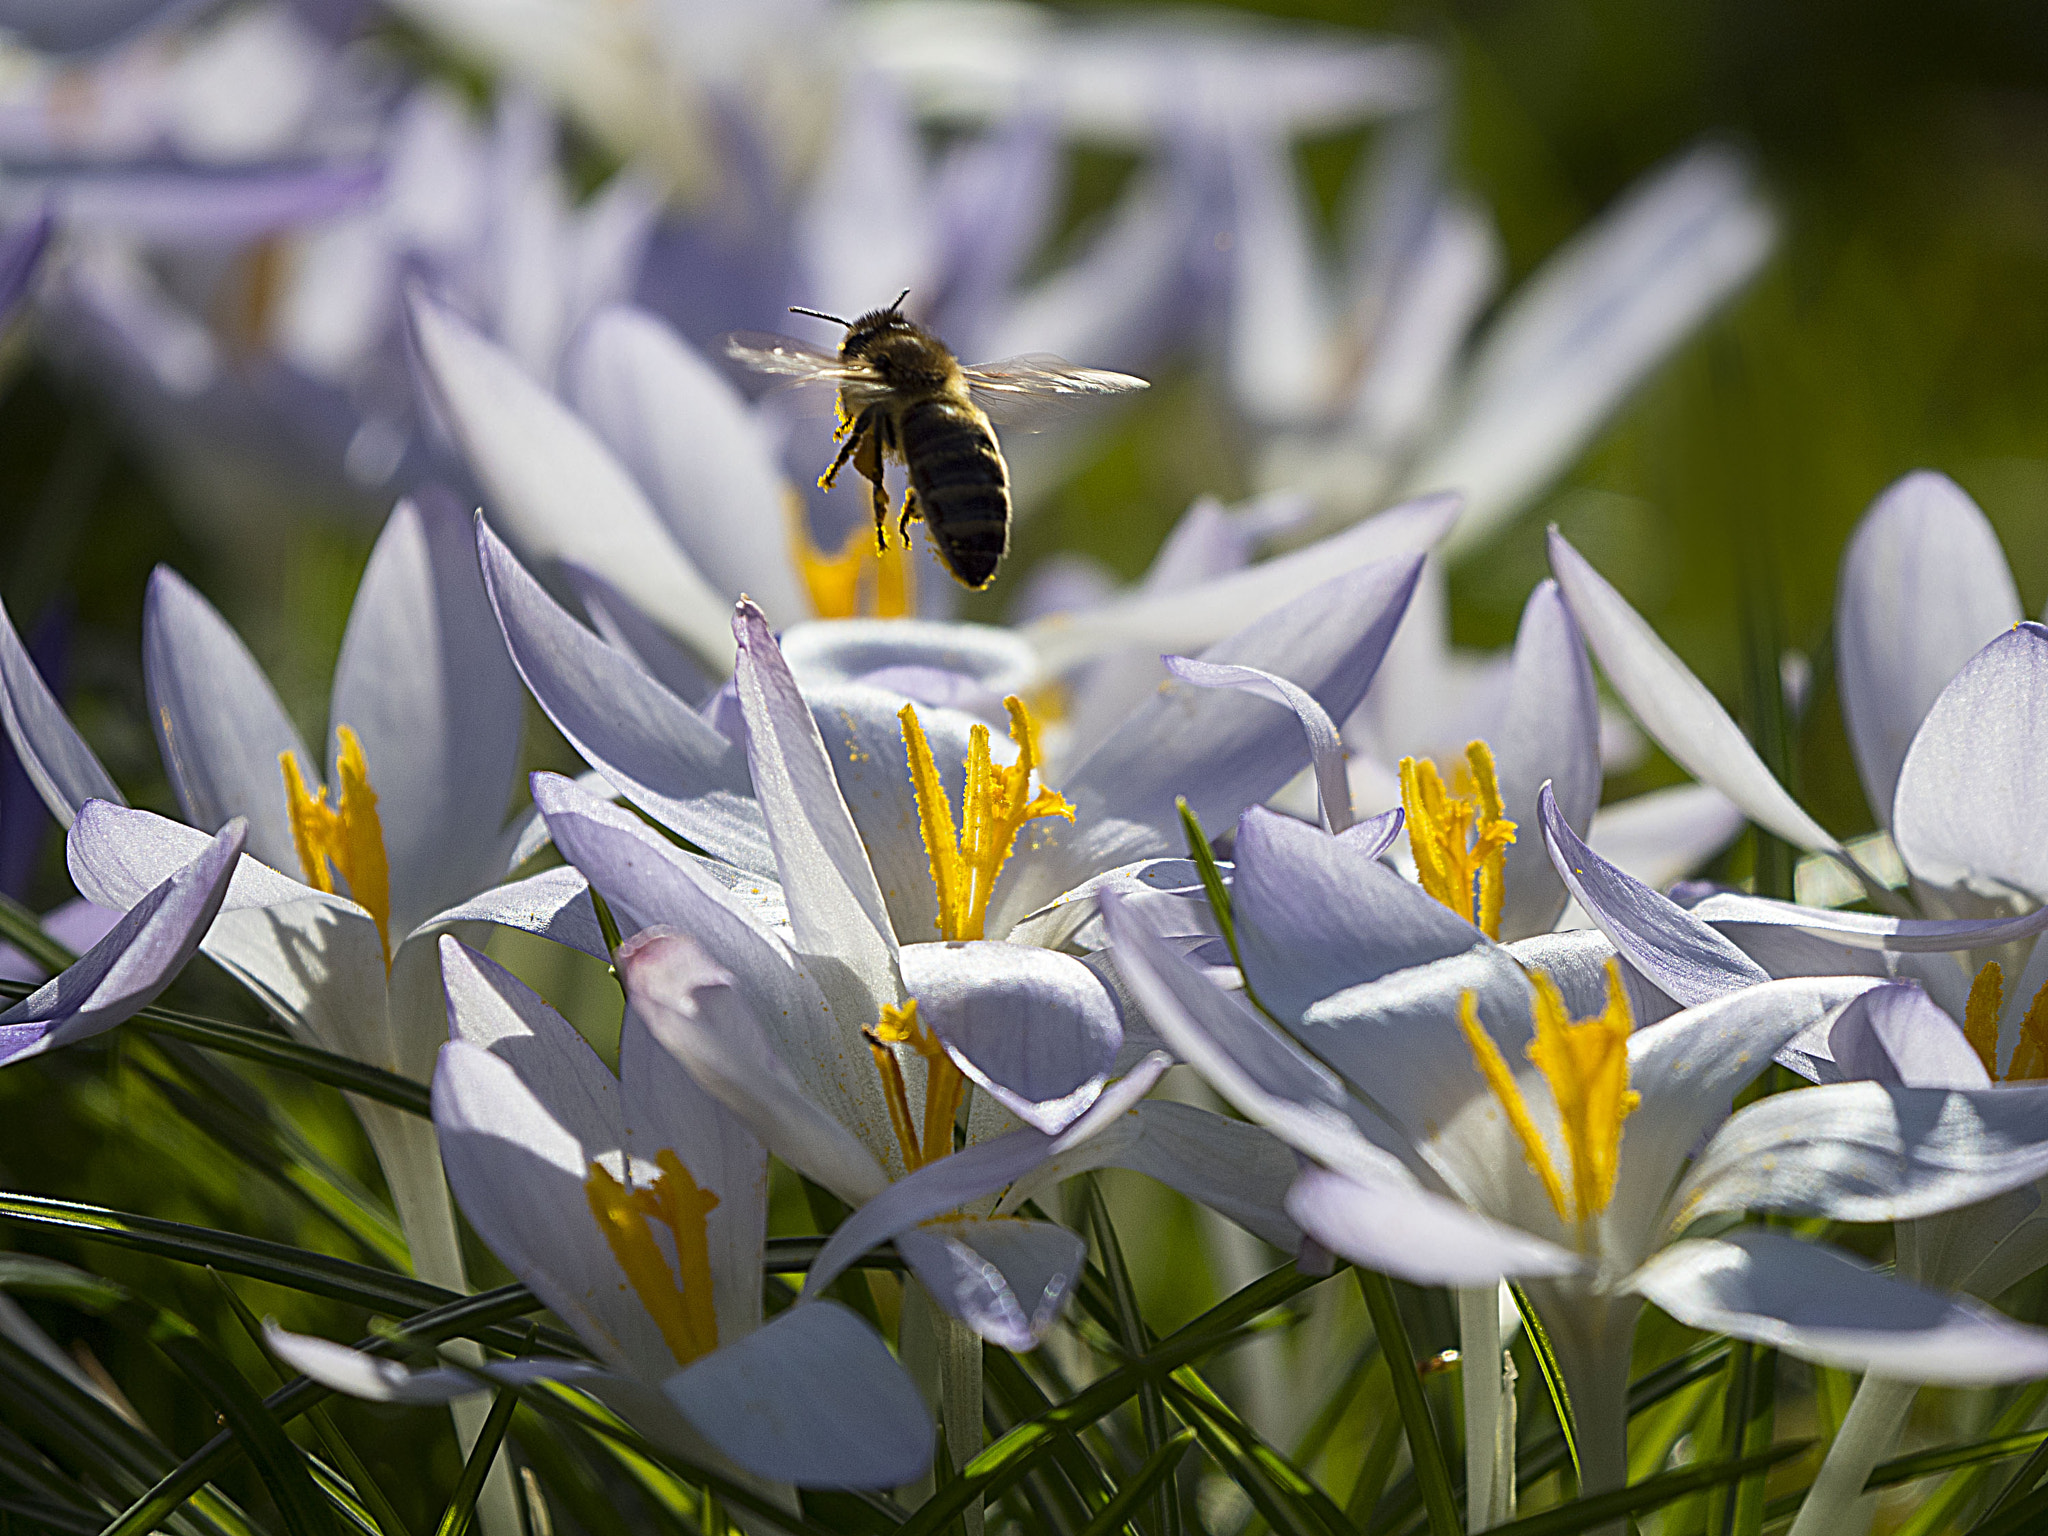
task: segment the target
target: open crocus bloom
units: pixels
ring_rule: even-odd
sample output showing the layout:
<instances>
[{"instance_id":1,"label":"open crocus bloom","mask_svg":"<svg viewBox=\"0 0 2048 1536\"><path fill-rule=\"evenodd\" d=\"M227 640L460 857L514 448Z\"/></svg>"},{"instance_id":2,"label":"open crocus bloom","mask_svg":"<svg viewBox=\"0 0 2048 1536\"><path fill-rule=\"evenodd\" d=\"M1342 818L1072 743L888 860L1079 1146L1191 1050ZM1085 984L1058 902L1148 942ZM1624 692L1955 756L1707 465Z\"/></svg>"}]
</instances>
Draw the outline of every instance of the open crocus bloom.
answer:
<instances>
[{"instance_id":1,"label":"open crocus bloom","mask_svg":"<svg viewBox=\"0 0 2048 1536\"><path fill-rule=\"evenodd\" d=\"M272 1345L293 1365L332 1388L379 1401L442 1402L505 1381L561 1380L603 1399L661 1447L704 1461L707 1446L755 1477L802 1486L887 1487L915 1480L929 1465L935 1433L914 1385L872 1327L835 1302L803 1302L762 1324L762 1264L767 1202L767 1155L747 1128L702 1091L628 1010L616 1079L571 1026L507 971L446 936L440 941L451 1033L434 1076L433 1113L451 1186L484 1243L589 1347L597 1362L530 1358L473 1372L452 1368L418 1371L320 1340L271 1330Z\"/></svg>"},{"instance_id":2,"label":"open crocus bloom","mask_svg":"<svg viewBox=\"0 0 2048 1536\"><path fill-rule=\"evenodd\" d=\"M1293 1165L1283 1148L1250 1127L1180 1105L1146 1104L1125 1115L1166 1064L1126 1043L1118 998L1086 962L1070 954L998 938L1010 930L1005 887L1029 859L1036 831L1078 823L1092 802L1049 789L1035 771L1031 714L1013 699L1016 762L997 761L987 725L869 688L805 698L756 608L743 604L737 617L740 769L756 798L739 803L755 816L772 875L682 851L636 816L552 775L535 775L534 794L555 844L605 898L629 939L615 958L635 1010L707 1090L749 1124L771 1151L857 1208L863 1247L892 1237L940 1306L1004 1347L1031 1348L1058 1317L1084 1254L1080 1239L1057 1225L986 1215L985 1197L1086 1147L1199 1195L1287 1247L1298 1237L1277 1206ZM736 846L699 801L692 841Z\"/></svg>"},{"instance_id":3,"label":"open crocus bloom","mask_svg":"<svg viewBox=\"0 0 2048 1536\"><path fill-rule=\"evenodd\" d=\"M1932 1213L2024 1183L2048 1149L2022 1115L1971 1100L1959 1133L1915 1136L1911 1112L1897 1114L1892 1156L1842 1165L1834 1129L1870 1113L1863 1084L1801 1091L1794 1123L1820 1135L1760 1134L1786 1120L1785 1098L1729 1115L1732 1099L1784 1044L1878 983L1858 976L1767 981L1679 1011L1593 933L1494 944L1473 924L1379 863L1365 826L1337 836L1254 808L1238 826L1232 908L1246 991L1222 991L1115 893L1102 900L1120 973L1164 1039L1246 1115L1287 1141L1309 1164L1289 1195L1288 1212L1332 1252L1421 1283L1490 1289L1500 1276L1522 1276L1557 1348L1572 1392L1591 1487L1622 1482L1628 1345L1644 1298L1686 1321L1835 1363L1944 1371L1953 1381L2009 1380L2048 1368L2048 1339L1977 1307L1875 1275L1845 1256L1765 1230L1681 1237L1696 1219L1759 1208L1871 1219Z\"/></svg>"},{"instance_id":4,"label":"open crocus bloom","mask_svg":"<svg viewBox=\"0 0 2048 1536\"><path fill-rule=\"evenodd\" d=\"M519 693L478 580L467 518L446 502L400 504L375 548L350 617L332 693L333 781L321 783L328 752L310 752L243 643L204 599L167 568L154 573L145 618L145 670L153 720L185 823L123 807L120 793L36 673L11 626L0 626L0 711L23 764L52 812L69 827L72 876L89 899L119 912L133 907L233 817L245 818L251 870L206 937L204 948L302 1039L424 1082L445 1032L431 934L462 918L546 926L581 886L558 873L493 891L517 853L518 829L503 826L522 726ZM383 1166L421 1276L460 1286L459 1252L429 1125L392 1108L355 1103Z\"/></svg>"},{"instance_id":5,"label":"open crocus bloom","mask_svg":"<svg viewBox=\"0 0 2048 1536\"><path fill-rule=\"evenodd\" d=\"M2009 577L1982 516L1947 481L1921 474L1894 486L1868 515L1844 563L1837 643L1852 744L1873 803L1880 805L1910 886L1890 894L1778 784L1713 697L1582 557L1553 532L1550 558L1568 602L1611 681L1652 737L1701 780L1721 790L1760 825L1802 848L1837 860L1884 900L1885 915L1843 912L1724 893L1709 895L1693 909L1771 975L1858 971L1917 979L1951 1016L1966 1021L1988 1064L2011 1062L2026 1017L2048 981L2048 949L2037 937L2048 924L2048 851L2039 810L2048 800L2041 765L2048 747L2048 628L2020 620ZM1594 915L1625 949L1631 899L1618 889L1592 895L1608 909Z\"/></svg>"}]
</instances>

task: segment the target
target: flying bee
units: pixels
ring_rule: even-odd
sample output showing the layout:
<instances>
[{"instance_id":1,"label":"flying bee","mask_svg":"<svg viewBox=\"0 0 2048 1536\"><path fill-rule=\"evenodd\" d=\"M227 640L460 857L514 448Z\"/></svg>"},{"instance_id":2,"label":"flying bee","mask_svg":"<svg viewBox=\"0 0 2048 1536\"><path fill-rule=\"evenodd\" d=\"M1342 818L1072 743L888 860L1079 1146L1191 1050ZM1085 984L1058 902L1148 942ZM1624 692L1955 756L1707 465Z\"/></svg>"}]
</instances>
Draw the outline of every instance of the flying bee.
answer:
<instances>
[{"instance_id":1,"label":"flying bee","mask_svg":"<svg viewBox=\"0 0 2048 1536\"><path fill-rule=\"evenodd\" d=\"M1007 549L1011 508L1008 472L992 424L1027 426L1046 414L1095 398L1148 387L1149 382L1129 375L1073 366L1054 356L1030 355L979 366L962 366L943 341L901 313L908 288L891 305L848 320L808 308L791 310L847 327L836 355L788 337L737 332L726 339L726 355L758 371L798 384L829 383L838 387L839 452L818 482L828 490L848 462L870 483L878 547L886 548L887 494L883 468L891 457L905 464L909 482L897 525L906 540L910 521L923 520L944 566L966 587L979 590L991 581Z\"/></svg>"}]
</instances>

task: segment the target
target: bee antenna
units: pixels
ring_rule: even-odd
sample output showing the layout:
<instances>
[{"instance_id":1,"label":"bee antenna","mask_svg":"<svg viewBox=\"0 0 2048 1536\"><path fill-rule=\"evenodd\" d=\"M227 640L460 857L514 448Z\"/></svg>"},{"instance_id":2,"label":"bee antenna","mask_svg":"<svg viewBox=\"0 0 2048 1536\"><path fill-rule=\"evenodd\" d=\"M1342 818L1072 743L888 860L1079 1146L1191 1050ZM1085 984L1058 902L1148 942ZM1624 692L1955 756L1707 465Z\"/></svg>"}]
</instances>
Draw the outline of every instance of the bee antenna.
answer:
<instances>
[{"instance_id":1,"label":"bee antenna","mask_svg":"<svg viewBox=\"0 0 2048 1536\"><path fill-rule=\"evenodd\" d=\"M790 306L789 313L803 315L822 319L835 324L850 328L851 323L841 317L818 310L797 306Z\"/></svg>"},{"instance_id":2,"label":"bee antenna","mask_svg":"<svg viewBox=\"0 0 2048 1536\"><path fill-rule=\"evenodd\" d=\"M890 313L899 312L911 289L906 287L897 297L890 307Z\"/></svg>"}]
</instances>

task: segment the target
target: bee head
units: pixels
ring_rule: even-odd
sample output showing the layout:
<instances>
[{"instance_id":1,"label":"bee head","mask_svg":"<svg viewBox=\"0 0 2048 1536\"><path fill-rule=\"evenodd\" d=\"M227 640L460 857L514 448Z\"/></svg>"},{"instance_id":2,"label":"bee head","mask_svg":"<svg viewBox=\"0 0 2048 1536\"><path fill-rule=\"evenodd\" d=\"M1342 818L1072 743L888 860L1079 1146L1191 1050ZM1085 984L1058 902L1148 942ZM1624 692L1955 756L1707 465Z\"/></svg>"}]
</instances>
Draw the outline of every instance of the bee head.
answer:
<instances>
[{"instance_id":1,"label":"bee head","mask_svg":"<svg viewBox=\"0 0 2048 1536\"><path fill-rule=\"evenodd\" d=\"M902 306L910 291L906 287L888 307L865 312L851 321L815 310L793 308L791 312L810 315L843 325L848 329L840 350L843 357L859 356L871 348L874 343L890 333L916 330L915 324L902 314Z\"/></svg>"}]
</instances>

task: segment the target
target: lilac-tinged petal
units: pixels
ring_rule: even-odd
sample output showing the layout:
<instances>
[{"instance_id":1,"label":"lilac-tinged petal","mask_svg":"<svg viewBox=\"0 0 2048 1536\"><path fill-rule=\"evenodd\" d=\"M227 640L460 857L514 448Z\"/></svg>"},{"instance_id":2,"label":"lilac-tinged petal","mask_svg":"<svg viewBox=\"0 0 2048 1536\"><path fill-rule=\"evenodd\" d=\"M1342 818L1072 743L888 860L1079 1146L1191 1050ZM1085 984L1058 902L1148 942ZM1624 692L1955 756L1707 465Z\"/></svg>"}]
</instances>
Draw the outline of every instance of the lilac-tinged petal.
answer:
<instances>
[{"instance_id":1,"label":"lilac-tinged petal","mask_svg":"<svg viewBox=\"0 0 2048 1536\"><path fill-rule=\"evenodd\" d=\"M642 491L590 429L525 373L511 356L435 303L415 293L411 306L414 335L436 395L471 466L484 484L492 517L534 558L574 558L605 576L652 617L667 626L717 671L730 667L733 651L725 620L728 599L715 590L681 550Z\"/></svg>"},{"instance_id":2,"label":"lilac-tinged petal","mask_svg":"<svg viewBox=\"0 0 2048 1536\"><path fill-rule=\"evenodd\" d=\"M1919 470L1890 485L1864 515L1843 557L1838 585L1835 627L1837 681L1852 751L1871 809L1889 827L1899 772L1915 734L1941 691L1981 648L2024 617L2020 599L1995 532L1967 494L1945 475Z\"/></svg>"},{"instance_id":3,"label":"lilac-tinged petal","mask_svg":"<svg viewBox=\"0 0 2048 1536\"><path fill-rule=\"evenodd\" d=\"M67 868L79 891L101 907L124 912L142 900L148 892L203 852L210 840L207 834L182 822L108 802L92 801L82 808L67 838ZM367 914L343 897L322 893L247 856L235 869L222 908L225 913L285 906L309 901L339 911Z\"/></svg>"},{"instance_id":4,"label":"lilac-tinged petal","mask_svg":"<svg viewBox=\"0 0 2048 1536\"><path fill-rule=\"evenodd\" d=\"M1500 1223L1409 1181L1359 1181L1322 1167L1305 1168L1287 1198L1287 1212L1302 1229L1331 1251L1365 1267L1425 1285L1475 1286L1491 1284L1510 1275L1542 1276L1572 1273L1583 1261L1564 1248L1515 1227Z\"/></svg>"},{"instance_id":5,"label":"lilac-tinged petal","mask_svg":"<svg viewBox=\"0 0 2048 1536\"><path fill-rule=\"evenodd\" d=\"M1406 1175L1400 1160L1374 1143L1368 1132L1391 1137L1351 1096L1336 1075L1273 1028L1240 995L1224 992L1163 940L1114 893L1104 893L1101 906L1112 938L1118 972L1163 1040L1246 1118L1268 1129L1307 1157L1373 1182Z\"/></svg>"},{"instance_id":6,"label":"lilac-tinged petal","mask_svg":"<svg viewBox=\"0 0 2048 1536\"><path fill-rule=\"evenodd\" d=\"M802 1487L887 1488L915 1481L930 1467L936 1432L915 1385L874 1329L837 1303L817 1300L791 1309L760 1329L693 1363L662 1384L665 1396L715 1448L755 1476Z\"/></svg>"},{"instance_id":7,"label":"lilac-tinged petal","mask_svg":"<svg viewBox=\"0 0 2048 1536\"><path fill-rule=\"evenodd\" d=\"M1472 506L1453 536L1457 549L1472 548L1575 457L1628 392L1710 313L1753 276L1775 243L1776 220L1755 189L1753 173L1738 155L1712 145L1691 150L1650 174L1523 285L1488 333L1470 369L1464 409L1441 443L1407 478L1418 490L1453 484L1466 489Z\"/></svg>"},{"instance_id":8,"label":"lilac-tinged petal","mask_svg":"<svg viewBox=\"0 0 2048 1536\"><path fill-rule=\"evenodd\" d=\"M810 606L790 557L784 482L778 469L776 446L754 412L721 372L657 318L637 308L612 305L587 320L562 367L567 398L649 495L667 526L713 587L729 598L749 594L780 625L810 616Z\"/></svg>"},{"instance_id":9,"label":"lilac-tinged petal","mask_svg":"<svg viewBox=\"0 0 2048 1536\"><path fill-rule=\"evenodd\" d=\"M894 1138L887 1124L863 1126L861 1138L811 1100L774 1050L755 1011L736 988L733 979L685 935L654 929L624 943L616 960L631 1003L655 1039L677 1057L700 1084L749 1125L768 1148L787 1163L857 1206L888 1187L888 1177L868 1147L888 1145Z\"/></svg>"},{"instance_id":10,"label":"lilac-tinged petal","mask_svg":"<svg viewBox=\"0 0 2048 1536\"><path fill-rule=\"evenodd\" d=\"M858 683L885 669L916 667L956 673L996 695L1031 692L1043 682L1034 648L1012 630L984 625L908 618L883 620L855 619L810 622L793 626L780 635L780 646L788 667L805 688L836 683Z\"/></svg>"},{"instance_id":11,"label":"lilac-tinged petal","mask_svg":"<svg viewBox=\"0 0 2048 1536\"><path fill-rule=\"evenodd\" d=\"M1679 1221L1719 1211L1755 1210L1813 1215L1854 1222L1907 1220L1934 1215L1992 1198L2048 1174L2048 1086L2015 1084L1967 1090L1857 1081L1802 1088L1764 1098L1734 1115L1703 1149L1677 1193Z\"/></svg>"},{"instance_id":12,"label":"lilac-tinged petal","mask_svg":"<svg viewBox=\"0 0 2048 1536\"><path fill-rule=\"evenodd\" d=\"M376 164L336 162L244 167L212 167L183 163L157 165L17 165L10 167L7 196L10 206L47 205L66 228L127 237L143 242L216 249L232 248L262 236L361 207L376 197L382 184L383 170Z\"/></svg>"},{"instance_id":13,"label":"lilac-tinged petal","mask_svg":"<svg viewBox=\"0 0 2048 1536\"><path fill-rule=\"evenodd\" d=\"M1063 1226L1011 1217L991 1218L954 1217L898 1232L897 1249L939 1306L989 1342L1016 1352L1033 1350L1054 1324L1079 1280L1086 1258L1086 1242Z\"/></svg>"},{"instance_id":14,"label":"lilac-tinged petal","mask_svg":"<svg viewBox=\"0 0 2048 1536\"><path fill-rule=\"evenodd\" d=\"M1916 985L1902 983L1877 987L1851 1002L1826 1035L1829 1053L1842 1078L1925 1088L1988 1089L1992 1083L1988 1073L1955 1020Z\"/></svg>"},{"instance_id":15,"label":"lilac-tinged petal","mask_svg":"<svg viewBox=\"0 0 2048 1536\"><path fill-rule=\"evenodd\" d=\"M0 235L0 324L9 319L29 288L48 243L54 223L51 213L45 209L32 218Z\"/></svg>"},{"instance_id":16,"label":"lilac-tinged petal","mask_svg":"<svg viewBox=\"0 0 2048 1536\"><path fill-rule=\"evenodd\" d=\"M576 596L597 632L611 647L632 659L641 669L679 699L697 709L705 705L719 687L695 656L602 576L573 561L561 562L561 575Z\"/></svg>"},{"instance_id":17,"label":"lilac-tinged petal","mask_svg":"<svg viewBox=\"0 0 2048 1536\"><path fill-rule=\"evenodd\" d=\"M289 821L280 754L294 752L309 789L321 779L326 754L311 754L246 646L207 600L167 566L152 572L144 609L144 672L161 755L186 819L209 833L237 814L248 819L250 854L281 871L300 867Z\"/></svg>"},{"instance_id":18,"label":"lilac-tinged petal","mask_svg":"<svg viewBox=\"0 0 2048 1536\"><path fill-rule=\"evenodd\" d=\"M1543 834L1554 866L1574 899L1593 917L1621 953L1664 992L1683 1005L1702 1003L1768 978L1766 972L1707 922L1598 857L1578 836L1562 816L1551 787L1545 784L1538 799Z\"/></svg>"},{"instance_id":19,"label":"lilac-tinged petal","mask_svg":"<svg viewBox=\"0 0 2048 1536\"><path fill-rule=\"evenodd\" d=\"M375 791L390 875L391 925L402 934L434 912L468 896L494 877L498 840L518 763L525 700L482 585L470 517L451 496L437 494L398 504L379 538L359 586L335 672L330 725L347 726L359 737Z\"/></svg>"},{"instance_id":20,"label":"lilac-tinged petal","mask_svg":"<svg viewBox=\"0 0 2048 1536\"><path fill-rule=\"evenodd\" d=\"M1690 1327L1770 1345L1816 1363L1903 1380L1958 1386L1991 1385L2048 1376L2048 1333L2016 1323L1974 1300L1947 1296L1884 1276L1838 1251L1770 1230L1746 1229L1712 1240L1687 1240L1668 1247L1634 1275L1629 1287Z\"/></svg>"},{"instance_id":21,"label":"lilac-tinged petal","mask_svg":"<svg viewBox=\"0 0 2048 1536\"><path fill-rule=\"evenodd\" d=\"M748 728L747 756L789 909L796 948L818 968L819 983L838 1012L861 1025L878 1018L881 1006L900 1004L904 995L896 963L896 942L885 901L838 784L817 725L759 609L743 599L732 622L739 649L735 677Z\"/></svg>"},{"instance_id":22,"label":"lilac-tinged petal","mask_svg":"<svg viewBox=\"0 0 2048 1536\"><path fill-rule=\"evenodd\" d=\"M1163 657L1168 672L1181 680L1202 687L1239 689L1292 710L1300 723L1309 746L1322 826L1333 835L1349 830L1354 821L1345 764L1345 750L1335 723L1313 696L1284 677L1256 667L1209 662L1181 656Z\"/></svg>"},{"instance_id":23,"label":"lilac-tinged petal","mask_svg":"<svg viewBox=\"0 0 2048 1536\"><path fill-rule=\"evenodd\" d=\"M1178 584L1155 591L1145 586L1128 596L1085 612L1056 614L1033 624L1026 633L1048 671L1065 671L1108 650L1131 646L1187 652L1214 645L1284 606L1296 603L1334 578L1362 567L1402 563L1438 544L1455 520L1462 501L1454 494L1441 494L1412 500L1300 550L1191 584ZM1284 654L1267 653L1266 667L1291 673ZM1208 659L1254 661L1250 656L1204 656ZM1330 710L1340 720L1349 710Z\"/></svg>"},{"instance_id":24,"label":"lilac-tinged petal","mask_svg":"<svg viewBox=\"0 0 2048 1536\"><path fill-rule=\"evenodd\" d=\"M617 789L658 822L729 862L763 873L773 872L773 859L747 774L743 752L622 654L603 643L555 604L489 528L479 524L477 535L485 581L514 662L540 706L574 747Z\"/></svg>"},{"instance_id":25,"label":"lilac-tinged petal","mask_svg":"<svg viewBox=\"0 0 2048 1536\"><path fill-rule=\"evenodd\" d=\"M76 955L82 954L106 936L123 914L80 897L63 903L43 915L41 925L45 933Z\"/></svg>"},{"instance_id":26,"label":"lilac-tinged petal","mask_svg":"<svg viewBox=\"0 0 2048 1536\"><path fill-rule=\"evenodd\" d=\"M1719 926L1789 930L1853 950L1902 954L1942 953L1987 948L2032 937L2048 930L2048 909L2040 909L2014 917L1971 919L1917 919L1806 906L1733 892L1716 892L1689 910L1702 921Z\"/></svg>"},{"instance_id":27,"label":"lilac-tinged petal","mask_svg":"<svg viewBox=\"0 0 2048 1536\"><path fill-rule=\"evenodd\" d=\"M1507 940L1552 930L1568 897L1546 854L1543 837L1532 834L1538 813L1538 790L1549 781L1564 821L1582 836L1594 817L1602 788L1598 700L1591 669L1576 627L1554 581L1545 581L1533 591L1523 611L1508 678L1506 708L1491 740L1505 812L1523 830L1505 854L1500 932Z\"/></svg>"},{"instance_id":28,"label":"lilac-tinged petal","mask_svg":"<svg viewBox=\"0 0 2048 1536\"><path fill-rule=\"evenodd\" d=\"M1469 951L1487 942L1479 930L1379 861L1375 838L1359 839L1364 826L1338 839L1306 824L1255 806L1240 820L1233 880L1233 910L1247 977L1264 1004L1283 1019L1294 1018L1319 999L1386 974Z\"/></svg>"},{"instance_id":29,"label":"lilac-tinged petal","mask_svg":"<svg viewBox=\"0 0 2048 1536\"><path fill-rule=\"evenodd\" d=\"M905 987L918 1002L919 1020L937 1036L960 1071L1028 1125L1055 1136L1081 1115L1101 1092L1124 1036L1116 997L1088 967L1072 956L1008 942L909 944L898 953Z\"/></svg>"},{"instance_id":30,"label":"lilac-tinged petal","mask_svg":"<svg viewBox=\"0 0 2048 1536\"><path fill-rule=\"evenodd\" d=\"M1586 640L1613 685L1640 724L1683 767L1733 800L1751 819L1803 849L1839 853L1839 843L1813 820L1775 779L1722 706L1641 617L1555 529L1549 535L1550 567Z\"/></svg>"},{"instance_id":31,"label":"lilac-tinged petal","mask_svg":"<svg viewBox=\"0 0 2048 1536\"><path fill-rule=\"evenodd\" d=\"M333 1391L365 1401L401 1404L439 1404L489 1389L470 1372L448 1367L419 1369L324 1339L288 1331L271 1322L264 1329L264 1345L290 1368Z\"/></svg>"},{"instance_id":32,"label":"lilac-tinged petal","mask_svg":"<svg viewBox=\"0 0 2048 1536\"><path fill-rule=\"evenodd\" d=\"M194 860L148 894L73 965L0 1015L0 1064L43 1053L111 1029L154 1000L191 958L220 908L246 837L246 824L236 819L223 828Z\"/></svg>"},{"instance_id":33,"label":"lilac-tinged petal","mask_svg":"<svg viewBox=\"0 0 2048 1536\"><path fill-rule=\"evenodd\" d=\"M1097 1133L1018 1178L1003 1195L995 1214L1010 1214L1049 1188L1080 1173L1108 1166L1142 1173L1222 1215L1285 1253L1298 1249L1302 1233L1284 1211L1287 1193L1300 1171L1299 1159L1282 1141L1260 1127L1209 1110L1163 1098L1147 1098Z\"/></svg>"},{"instance_id":34,"label":"lilac-tinged petal","mask_svg":"<svg viewBox=\"0 0 2048 1536\"><path fill-rule=\"evenodd\" d=\"M53 816L66 828L89 799L125 805L125 799L100 761L69 720L24 647L4 606L0 606L0 715L18 759Z\"/></svg>"},{"instance_id":35,"label":"lilac-tinged petal","mask_svg":"<svg viewBox=\"0 0 2048 1536\"><path fill-rule=\"evenodd\" d=\"M1219 933L1197 865L1186 857L1139 860L1093 877L1018 922L1008 931L1007 942L1056 949L1065 948L1098 913L1097 900L1103 890L1114 890L1132 899L1136 906L1147 913L1157 931L1169 937Z\"/></svg>"},{"instance_id":36,"label":"lilac-tinged petal","mask_svg":"<svg viewBox=\"0 0 2048 1536\"><path fill-rule=\"evenodd\" d=\"M1027 1127L975 1143L933 1161L897 1180L861 1205L835 1231L815 1259L806 1280L806 1295L817 1295L866 1251L918 1225L966 1208L1003 1189L1059 1156L1081 1147L1118 1123L1151 1089L1172 1063L1163 1052L1151 1054L1104 1092L1087 1111L1057 1136L1048 1136Z\"/></svg>"},{"instance_id":37,"label":"lilac-tinged petal","mask_svg":"<svg viewBox=\"0 0 2048 1536\"><path fill-rule=\"evenodd\" d=\"M1900 769L1892 832L1905 863L1918 879L1940 887L1962 886L1977 895L1997 897L2017 890L2037 902L2048 901L2048 821L2039 812L2048 799L2048 626L2025 621L1991 641L1943 689L1924 718Z\"/></svg>"},{"instance_id":38,"label":"lilac-tinged petal","mask_svg":"<svg viewBox=\"0 0 2048 1536\"><path fill-rule=\"evenodd\" d=\"M1233 203L1227 255L1231 280L1227 356L1232 392L1240 408L1260 424L1271 425L1314 416L1323 406L1325 343L1331 305L1317 257L1311 216L1305 204L1293 156L1292 127L1282 121L1239 118L1225 125L1221 136Z\"/></svg>"},{"instance_id":39,"label":"lilac-tinged petal","mask_svg":"<svg viewBox=\"0 0 2048 1536\"><path fill-rule=\"evenodd\" d=\"M1586 840L1595 853L1652 888L1662 890L1693 872L1738 836L1746 820L1741 810L1716 789L1704 785L1688 784L1653 791L1599 807Z\"/></svg>"},{"instance_id":40,"label":"lilac-tinged petal","mask_svg":"<svg viewBox=\"0 0 2048 1536\"><path fill-rule=\"evenodd\" d=\"M610 958L584 876L572 867L556 867L526 878L497 886L428 919L414 933L429 934L458 923L485 922L538 935L608 962Z\"/></svg>"}]
</instances>

